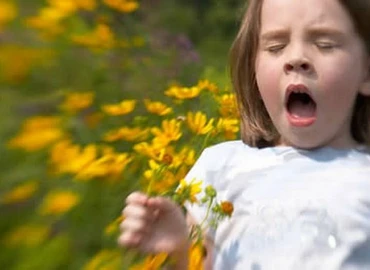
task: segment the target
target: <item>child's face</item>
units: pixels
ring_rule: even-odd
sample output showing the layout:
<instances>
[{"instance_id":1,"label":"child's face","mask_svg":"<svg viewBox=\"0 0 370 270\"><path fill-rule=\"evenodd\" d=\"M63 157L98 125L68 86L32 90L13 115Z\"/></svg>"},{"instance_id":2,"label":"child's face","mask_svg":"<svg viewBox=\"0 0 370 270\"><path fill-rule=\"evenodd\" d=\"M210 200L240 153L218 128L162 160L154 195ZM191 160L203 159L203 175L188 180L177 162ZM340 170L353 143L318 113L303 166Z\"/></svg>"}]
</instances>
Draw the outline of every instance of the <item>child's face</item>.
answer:
<instances>
[{"instance_id":1,"label":"child's face","mask_svg":"<svg viewBox=\"0 0 370 270\"><path fill-rule=\"evenodd\" d=\"M350 16L337 0L307 0L303 1L289 0L264 0L261 17L261 27L259 44L255 69L258 87L262 98L269 114L274 124L281 135L283 144L304 148L312 148L326 145L339 148L352 146L356 143L351 136L350 127L354 103L358 92L369 95L369 74L370 58L361 39L357 34Z\"/></svg>"}]
</instances>

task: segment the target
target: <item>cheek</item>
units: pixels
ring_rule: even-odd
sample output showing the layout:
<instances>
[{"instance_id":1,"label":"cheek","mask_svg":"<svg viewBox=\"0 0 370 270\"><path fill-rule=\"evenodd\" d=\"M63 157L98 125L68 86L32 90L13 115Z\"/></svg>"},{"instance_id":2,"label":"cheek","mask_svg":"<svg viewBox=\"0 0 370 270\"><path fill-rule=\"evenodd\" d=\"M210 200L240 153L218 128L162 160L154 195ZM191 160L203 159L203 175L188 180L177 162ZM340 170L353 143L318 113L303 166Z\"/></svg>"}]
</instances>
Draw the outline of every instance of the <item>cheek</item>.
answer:
<instances>
[{"instance_id":1,"label":"cheek","mask_svg":"<svg viewBox=\"0 0 370 270\"><path fill-rule=\"evenodd\" d=\"M359 71L356 66L347 62L346 64L341 63L341 65L334 65L335 68L331 65L322 70L319 81L319 88L322 96L321 97L323 107L330 112L329 115L331 115L333 121L336 121L341 118L345 116L351 109L353 105L359 90Z\"/></svg>"},{"instance_id":2,"label":"cheek","mask_svg":"<svg viewBox=\"0 0 370 270\"><path fill-rule=\"evenodd\" d=\"M358 63L353 63L355 62L348 59L343 59L342 61L338 61L334 64L326 65L322 65L321 73L319 70L320 78L320 88L326 89L326 91L331 93L335 92L343 96L349 97L357 94L359 86L361 73Z\"/></svg>"},{"instance_id":3,"label":"cheek","mask_svg":"<svg viewBox=\"0 0 370 270\"><path fill-rule=\"evenodd\" d=\"M266 94L270 95L274 93L278 94L279 84L279 80L280 76L279 69L276 62L262 58L261 58L256 61L255 71L256 69L256 78L258 87L262 97L265 98Z\"/></svg>"}]
</instances>

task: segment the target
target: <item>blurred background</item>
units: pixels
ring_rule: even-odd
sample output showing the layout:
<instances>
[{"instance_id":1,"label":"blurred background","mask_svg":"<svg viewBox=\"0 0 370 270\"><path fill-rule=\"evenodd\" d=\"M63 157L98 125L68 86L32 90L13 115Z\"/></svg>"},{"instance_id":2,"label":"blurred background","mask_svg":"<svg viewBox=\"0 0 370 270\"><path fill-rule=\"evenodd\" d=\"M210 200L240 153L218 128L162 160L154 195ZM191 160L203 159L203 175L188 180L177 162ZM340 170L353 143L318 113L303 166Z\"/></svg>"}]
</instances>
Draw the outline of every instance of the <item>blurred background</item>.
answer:
<instances>
[{"instance_id":1,"label":"blurred background","mask_svg":"<svg viewBox=\"0 0 370 270\"><path fill-rule=\"evenodd\" d=\"M245 1L235 0L0 0L0 228L0 269L134 269L136 263L142 259L135 254L118 249L116 245L117 230L125 196L132 191L146 185L154 163L148 164L150 160L172 162L179 156L180 162L166 179L175 178L171 183L162 183L157 188L157 193L171 189L184 176L204 147L219 141L238 138L238 124L227 69L229 48L236 33ZM162 136L162 144L158 145L158 137ZM199 113L198 118L188 112Z\"/></svg>"}]
</instances>

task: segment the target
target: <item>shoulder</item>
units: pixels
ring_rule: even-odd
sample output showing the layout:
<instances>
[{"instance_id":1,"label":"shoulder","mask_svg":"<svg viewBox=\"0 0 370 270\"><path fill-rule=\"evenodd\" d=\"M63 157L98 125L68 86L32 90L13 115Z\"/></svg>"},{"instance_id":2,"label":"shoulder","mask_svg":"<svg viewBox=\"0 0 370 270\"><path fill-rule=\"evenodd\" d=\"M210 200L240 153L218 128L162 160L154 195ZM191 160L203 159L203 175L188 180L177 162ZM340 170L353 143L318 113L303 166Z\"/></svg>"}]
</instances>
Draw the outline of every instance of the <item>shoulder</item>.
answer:
<instances>
[{"instance_id":1,"label":"shoulder","mask_svg":"<svg viewBox=\"0 0 370 270\"><path fill-rule=\"evenodd\" d=\"M235 141L229 141L217 144L206 148L202 153L194 165L187 174L186 180L201 179L203 183L207 185L210 184L217 188L224 189L229 180L228 175L240 170L249 170L250 164L254 164L248 160L254 160L257 152L260 152L259 149L248 146L241 141Z\"/></svg>"},{"instance_id":2,"label":"shoulder","mask_svg":"<svg viewBox=\"0 0 370 270\"><path fill-rule=\"evenodd\" d=\"M363 145L359 147L354 151L357 151L358 153L358 157L359 159L363 159L370 163L370 146L367 146Z\"/></svg>"},{"instance_id":3,"label":"shoulder","mask_svg":"<svg viewBox=\"0 0 370 270\"><path fill-rule=\"evenodd\" d=\"M242 154L251 151L253 151L252 148L245 144L241 141L235 140L237 141L229 141L220 143L206 148L201 154L194 165L188 173L187 178L201 178L205 179L210 180L214 178L216 174L222 173L224 169L232 164L236 164Z\"/></svg>"},{"instance_id":4,"label":"shoulder","mask_svg":"<svg viewBox=\"0 0 370 270\"><path fill-rule=\"evenodd\" d=\"M227 151L244 148L252 148L240 140L235 140L233 141L228 141L217 144L206 148L207 150L216 151Z\"/></svg>"},{"instance_id":5,"label":"shoulder","mask_svg":"<svg viewBox=\"0 0 370 270\"><path fill-rule=\"evenodd\" d=\"M235 157L239 155L251 153L259 150L255 148L253 148L247 145L240 140L236 140L234 141L229 141L220 143L209 147L204 150L200 158L206 160L213 163L214 162L218 163L223 162L229 160L230 162L231 157Z\"/></svg>"}]
</instances>

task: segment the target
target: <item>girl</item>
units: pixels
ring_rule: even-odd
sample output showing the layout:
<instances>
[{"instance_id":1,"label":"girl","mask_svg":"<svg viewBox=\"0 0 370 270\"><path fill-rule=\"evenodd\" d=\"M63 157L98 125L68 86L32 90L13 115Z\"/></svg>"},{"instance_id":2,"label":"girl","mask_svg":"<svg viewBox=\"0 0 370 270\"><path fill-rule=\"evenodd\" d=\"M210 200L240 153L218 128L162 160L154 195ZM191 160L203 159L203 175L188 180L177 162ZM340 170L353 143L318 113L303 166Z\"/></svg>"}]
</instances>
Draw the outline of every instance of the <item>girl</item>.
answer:
<instances>
[{"instance_id":1,"label":"girl","mask_svg":"<svg viewBox=\"0 0 370 270\"><path fill-rule=\"evenodd\" d=\"M251 0L231 52L231 67L233 84L237 94L242 120L242 141L226 142L206 149L187 176L188 181L194 178L203 180L205 185L211 184L217 189L220 199L234 202L235 211L231 219L222 222L216 230L205 231L207 253L206 266L213 269L370 269L370 26L370 0ZM187 269L187 230L185 218L175 204L164 198L149 198L139 193L133 193L127 199L127 205L123 211L126 218L121 227L122 231L119 241L124 246L133 247L145 252L168 252L177 260L172 269ZM200 222L205 216L206 208L188 205L188 222Z\"/></svg>"}]
</instances>

